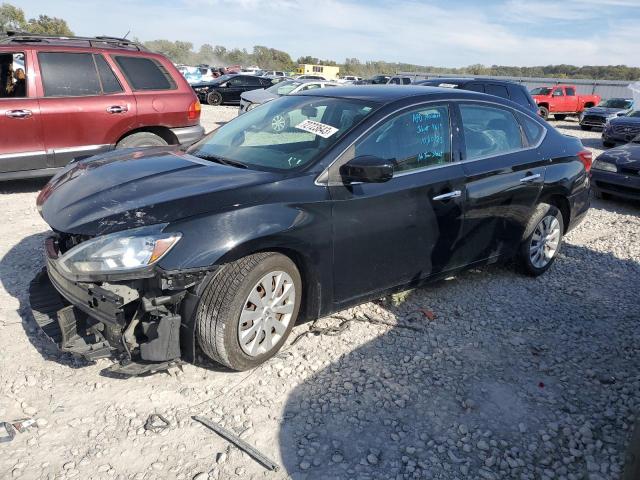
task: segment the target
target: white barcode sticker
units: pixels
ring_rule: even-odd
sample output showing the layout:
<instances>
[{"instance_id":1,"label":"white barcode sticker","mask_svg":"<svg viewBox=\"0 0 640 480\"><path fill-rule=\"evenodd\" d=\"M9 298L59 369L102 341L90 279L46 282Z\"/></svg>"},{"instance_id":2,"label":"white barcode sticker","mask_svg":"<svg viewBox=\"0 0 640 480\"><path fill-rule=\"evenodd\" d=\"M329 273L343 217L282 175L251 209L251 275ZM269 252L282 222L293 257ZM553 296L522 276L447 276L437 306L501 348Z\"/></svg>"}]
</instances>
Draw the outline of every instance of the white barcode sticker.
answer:
<instances>
[{"instance_id":1,"label":"white barcode sticker","mask_svg":"<svg viewBox=\"0 0 640 480\"><path fill-rule=\"evenodd\" d=\"M307 119L294 127L320 136L324 138L328 138L337 132L338 128L333 127L333 126Z\"/></svg>"}]
</instances>

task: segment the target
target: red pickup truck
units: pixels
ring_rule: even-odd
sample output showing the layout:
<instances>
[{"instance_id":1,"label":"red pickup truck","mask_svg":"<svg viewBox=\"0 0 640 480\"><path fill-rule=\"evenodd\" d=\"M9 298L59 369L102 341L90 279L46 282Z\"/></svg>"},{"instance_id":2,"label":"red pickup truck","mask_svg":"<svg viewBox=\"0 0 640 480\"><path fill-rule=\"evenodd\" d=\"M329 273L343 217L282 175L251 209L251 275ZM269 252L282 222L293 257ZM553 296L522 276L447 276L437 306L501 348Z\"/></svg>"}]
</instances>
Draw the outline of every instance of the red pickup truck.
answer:
<instances>
[{"instance_id":1,"label":"red pickup truck","mask_svg":"<svg viewBox=\"0 0 640 480\"><path fill-rule=\"evenodd\" d=\"M557 121L565 119L567 115L578 115L584 110L600 103L601 97L597 95L576 95L576 86L570 85L558 85L554 86L533 88L530 93L538 106L540 116L547 120L552 113Z\"/></svg>"}]
</instances>

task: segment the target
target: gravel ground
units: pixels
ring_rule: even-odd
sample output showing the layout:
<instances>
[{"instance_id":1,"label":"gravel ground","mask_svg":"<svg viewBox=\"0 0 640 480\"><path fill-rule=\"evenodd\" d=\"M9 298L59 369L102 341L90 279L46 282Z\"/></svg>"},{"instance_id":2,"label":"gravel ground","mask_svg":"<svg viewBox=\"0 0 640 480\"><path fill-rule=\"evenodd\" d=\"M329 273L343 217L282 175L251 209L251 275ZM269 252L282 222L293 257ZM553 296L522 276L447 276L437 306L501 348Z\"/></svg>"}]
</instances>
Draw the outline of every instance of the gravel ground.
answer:
<instances>
[{"instance_id":1,"label":"gravel ground","mask_svg":"<svg viewBox=\"0 0 640 480\"><path fill-rule=\"evenodd\" d=\"M586 221L568 236L556 265L537 280L521 276L509 265L476 269L431 286L367 304L318 321L314 328L337 326L351 318L340 335L305 335L265 365L249 372L231 373L206 363L126 381L108 377L102 371L112 363L104 359L92 365L60 353L38 334L28 310L27 283L42 266L42 244L47 228L35 210L35 196L44 183L31 181L0 185L0 208L4 213L0 255L0 420L35 417L38 425L8 443L0 443L0 478L53 479L79 478L114 479L348 479L619 479L623 465L624 453L640 403L640 300L636 292L640 273L640 205L614 201L595 201ZM243 453L190 419L200 413L233 430L282 465L279 472L267 472ZM203 122L208 130L234 117L236 108L203 107ZM555 122L565 132L583 137L586 145L598 153L599 132L581 132L575 122ZM162 413L172 425L158 434L144 428L145 421L151 413ZM295 327L291 340L310 329L308 324Z\"/></svg>"}]
</instances>

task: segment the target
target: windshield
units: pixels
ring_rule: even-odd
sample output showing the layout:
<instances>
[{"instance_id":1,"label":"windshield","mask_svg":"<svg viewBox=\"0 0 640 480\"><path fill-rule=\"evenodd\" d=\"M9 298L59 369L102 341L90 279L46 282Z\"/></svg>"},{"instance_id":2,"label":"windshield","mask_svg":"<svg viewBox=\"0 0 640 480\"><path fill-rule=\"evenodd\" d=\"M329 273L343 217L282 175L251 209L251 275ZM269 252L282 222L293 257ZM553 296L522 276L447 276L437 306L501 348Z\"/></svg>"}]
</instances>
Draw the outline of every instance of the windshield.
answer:
<instances>
[{"instance_id":1,"label":"windshield","mask_svg":"<svg viewBox=\"0 0 640 480\"><path fill-rule=\"evenodd\" d=\"M377 103L341 98L317 97L292 95L285 96L254 109L226 124L190 148L189 153L204 159L262 170L277 171L292 170L307 165L337 142L346 132L359 123L377 107Z\"/></svg>"},{"instance_id":2,"label":"windshield","mask_svg":"<svg viewBox=\"0 0 640 480\"><path fill-rule=\"evenodd\" d=\"M597 105L600 107L608 108L623 109L627 109L631 108L632 101L624 99L614 98L615 99L610 99L602 101Z\"/></svg>"},{"instance_id":3,"label":"windshield","mask_svg":"<svg viewBox=\"0 0 640 480\"><path fill-rule=\"evenodd\" d=\"M279 95L287 95L293 91L294 89L303 84L303 82L295 81L283 81L266 89L266 91Z\"/></svg>"},{"instance_id":4,"label":"windshield","mask_svg":"<svg viewBox=\"0 0 640 480\"><path fill-rule=\"evenodd\" d=\"M551 90L551 88L545 87L537 87L539 88L535 88L530 91L531 95L540 95L545 96L550 94Z\"/></svg>"},{"instance_id":5,"label":"windshield","mask_svg":"<svg viewBox=\"0 0 640 480\"><path fill-rule=\"evenodd\" d=\"M386 84L388 81L390 77L386 76L375 76L370 79L370 82L373 84Z\"/></svg>"}]
</instances>

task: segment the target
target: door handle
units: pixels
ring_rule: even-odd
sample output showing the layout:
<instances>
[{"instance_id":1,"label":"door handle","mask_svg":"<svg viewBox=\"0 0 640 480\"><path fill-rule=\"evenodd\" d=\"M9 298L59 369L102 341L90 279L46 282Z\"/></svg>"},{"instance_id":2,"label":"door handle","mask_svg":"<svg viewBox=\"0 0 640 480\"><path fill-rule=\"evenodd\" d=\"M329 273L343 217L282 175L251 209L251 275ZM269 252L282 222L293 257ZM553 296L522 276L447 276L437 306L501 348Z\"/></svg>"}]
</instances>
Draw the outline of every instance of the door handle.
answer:
<instances>
[{"instance_id":1,"label":"door handle","mask_svg":"<svg viewBox=\"0 0 640 480\"><path fill-rule=\"evenodd\" d=\"M541 174L531 174L533 175L528 175L520 179L520 182L523 183L529 183L540 178L541 176Z\"/></svg>"},{"instance_id":2,"label":"door handle","mask_svg":"<svg viewBox=\"0 0 640 480\"><path fill-rule=\"evenodd\" d=\"M454 191L435 196L432 200L437 201L447 200L450 199L460 197L462 193L459 189Z\"/></svg>"},{"instance_id":3,"label":"door handle","mask_svg":"<svg viewBox=\"0 0 640 480\"><path fill-rule=\"evenodd\" d=\"M114 105L116 106L111 106L106 109L107 113L115 114L124 113L128 111L128 108L125 106Z\"/></svg>"},{"instance_id":4,"label":"door handle","mask_svg":"<svg viewBox=\"0 0 640 480\"><path fill-rule=\"evenodd\" d=\"M21 119L28 118L32 116L32 111L28 110L9 110L11 111L7 111L5 115L8 117L13 118Z\"/></svg>"}]
</instances>

